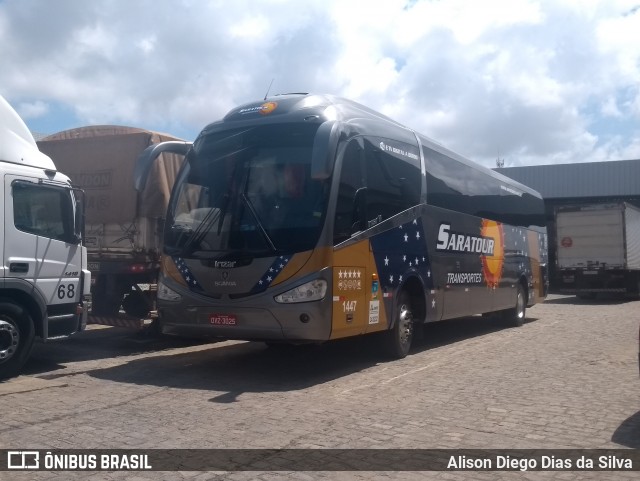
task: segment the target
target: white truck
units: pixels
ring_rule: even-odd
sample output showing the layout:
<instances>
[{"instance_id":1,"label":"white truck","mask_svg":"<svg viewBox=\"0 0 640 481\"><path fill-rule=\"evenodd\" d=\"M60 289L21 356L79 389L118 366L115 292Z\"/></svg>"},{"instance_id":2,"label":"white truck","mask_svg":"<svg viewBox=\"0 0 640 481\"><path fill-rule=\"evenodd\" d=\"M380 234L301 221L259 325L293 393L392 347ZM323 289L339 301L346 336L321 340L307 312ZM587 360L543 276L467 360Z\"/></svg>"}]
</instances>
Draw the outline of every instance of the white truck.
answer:
<instances>
[{"instance_id":1,"label":"white truck","mask_svg":"<svg viewBox=\"0 0 640 481\"><path fill-rule=\"evenodd\" d=\"M84 190L86 198L85 243L88 253L88 263L92 276L92 311L89 316L89 323L93 323L140 329L154 316L155 288L159 268L164 217L173 183L184 160L183 156L166 153L161 155L144 174L144 189L137 191L134 184L136 159L150 145L165 141L185 143L172 136L137 128L111 125L97 125L77 128L56 133L37 142L40 150L49 156L72 180L74 185Z\"/></svg>"},{"instance_id":2,"label":"white truck","mask_svg":"<svg viewBox=\"0 0 640 481\"><path fill-rule=\"evenodd\" d=\"M581 298L593 298L599 293L624 293L632 295L640 295L640 209L625 202L557 207L556 212L556 228L558 284L562 293L575 294Z\"/></svg>"},{"instance_id":3,"label":"white truck","mask_svg":"<svg viewBox=\"0 0 640 481\"><path fill-rule=\"evenodd\" d=\"M69 178L58 171L52 160L38 150L35 140L23 121L5 99L0 96L0 194L3 202L0 211L1 223L4 227L0 234L0 249L2 253L2 275L0 279L0 379L17 375L29 356L36 337L46 340L68 336L85 328L91 302L90 289L91 275L87 267L87 250L82 244L83 224L83 211L80 192L74 189Z\"/></svg>"}]
</instances>

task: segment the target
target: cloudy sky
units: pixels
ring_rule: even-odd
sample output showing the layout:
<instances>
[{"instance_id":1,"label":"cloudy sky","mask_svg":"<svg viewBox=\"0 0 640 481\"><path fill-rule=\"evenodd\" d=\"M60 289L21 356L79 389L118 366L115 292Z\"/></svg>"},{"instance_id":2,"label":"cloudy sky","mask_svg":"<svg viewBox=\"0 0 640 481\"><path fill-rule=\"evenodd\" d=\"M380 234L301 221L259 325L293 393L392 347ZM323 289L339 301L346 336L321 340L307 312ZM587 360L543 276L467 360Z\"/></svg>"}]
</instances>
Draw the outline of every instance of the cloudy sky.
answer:
<instances>
[{"instance_id":1,"label":"cloudy sky","mask_svg":"<svg viewBox=\"0 0 640 481\"><path fill-rule=\"evenodd\" d=\"M193 140L202 126L221 117L235 105L263 98L272 80L271 93L302 92L330 93L350 98L384 113L464 155L492 167L499 156L507 166L632 159L640 158L640 0L125 0L0 0L0 92L18 111L34 132L51 133L88 124L120 124L156 130Z\"/></svg>"}]
</instances>

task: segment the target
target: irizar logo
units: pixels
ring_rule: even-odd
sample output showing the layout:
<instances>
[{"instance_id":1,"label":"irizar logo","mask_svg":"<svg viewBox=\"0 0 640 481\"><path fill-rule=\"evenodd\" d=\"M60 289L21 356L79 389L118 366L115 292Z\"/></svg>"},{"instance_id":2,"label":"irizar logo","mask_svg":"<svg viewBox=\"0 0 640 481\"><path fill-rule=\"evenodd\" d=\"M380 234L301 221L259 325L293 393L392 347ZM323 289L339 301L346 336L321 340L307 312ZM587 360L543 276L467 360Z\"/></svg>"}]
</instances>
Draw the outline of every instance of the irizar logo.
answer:
<instances>
[{"instance_id":1,"label":"irizar logo","mask_svg":"<svg viewBox=\"0 0 640 481\"><path fill-rule=\"evenodd\" d=\"M439 228L438 239L436 250L441 251L463 252L470 253L476 253L488 256L494 256L495 239L491 237L476 236L460 233L450 232L451 224L442 223Z\"/></svg>"},{"instance_id":2,"label":"irizar logo","mask_svg":"<svg viewBox=\"0 0 640 481\"><path fill-rule=\"evenodd\" d=\"M237 261L215 261L214 263L214 267L217 268L227 269L230 268L235 268L236 266Z\"/></svg>"}]
</instances>

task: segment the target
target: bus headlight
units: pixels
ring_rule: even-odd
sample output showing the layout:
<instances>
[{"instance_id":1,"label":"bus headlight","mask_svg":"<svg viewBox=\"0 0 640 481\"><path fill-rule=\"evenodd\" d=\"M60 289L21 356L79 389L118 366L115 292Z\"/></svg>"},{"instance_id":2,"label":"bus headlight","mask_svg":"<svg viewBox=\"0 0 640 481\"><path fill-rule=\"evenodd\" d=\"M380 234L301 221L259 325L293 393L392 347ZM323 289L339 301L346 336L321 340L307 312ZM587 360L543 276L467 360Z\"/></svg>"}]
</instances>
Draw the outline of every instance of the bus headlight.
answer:
<instances>
[{"instance_id":1,"label":"bus headlight","mask_svg":"<svg viewBox=\"0 0 640 481\"><path fill-rule=\"evenodd\" d=\"M321 279L317 279L306 283L274 297L274 300L279 303L296 303L314 301L320 300L324 298L327 290L327 282Z\"/></svg>"},{"instance_id":2,"label":"bus headlight","mask_svg":"<svg viewBox=\"0 0 640 481\"><path fill-rule=\"evenodd\" d=\"M163 300L177 302L182 299L181 295L176 292L168 287L161 281L159 281L158 284L157 294L157 298Z\"/></svg>"}]
</instances>

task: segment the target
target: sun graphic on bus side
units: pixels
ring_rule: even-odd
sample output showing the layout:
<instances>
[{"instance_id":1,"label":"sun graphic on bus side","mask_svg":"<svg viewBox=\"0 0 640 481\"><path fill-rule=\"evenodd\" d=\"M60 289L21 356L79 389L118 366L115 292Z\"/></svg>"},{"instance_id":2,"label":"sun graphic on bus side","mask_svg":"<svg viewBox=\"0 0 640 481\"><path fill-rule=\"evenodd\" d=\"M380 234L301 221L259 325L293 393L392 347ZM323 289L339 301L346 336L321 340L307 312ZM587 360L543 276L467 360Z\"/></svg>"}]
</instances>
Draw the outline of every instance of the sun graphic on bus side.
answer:
<instances>
[{"instance_id":1,"label":"sun graphic on bus side","mask_svg":"<svg viewBox=\"0 0 640 481\"><path fill-rule=\"evenodd\" d=\"M481 224L481 236L494 239L493 255L485 255L481 256L482 268L484 278L486 283L489 288L497 288L502 277L504 262L504 236L502 224L494 221L484 219Z\"/></svg>"}]
</instances>

